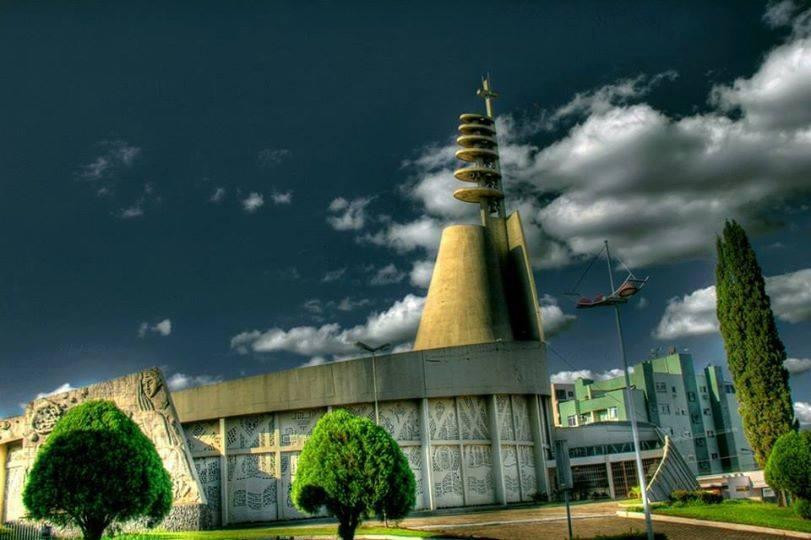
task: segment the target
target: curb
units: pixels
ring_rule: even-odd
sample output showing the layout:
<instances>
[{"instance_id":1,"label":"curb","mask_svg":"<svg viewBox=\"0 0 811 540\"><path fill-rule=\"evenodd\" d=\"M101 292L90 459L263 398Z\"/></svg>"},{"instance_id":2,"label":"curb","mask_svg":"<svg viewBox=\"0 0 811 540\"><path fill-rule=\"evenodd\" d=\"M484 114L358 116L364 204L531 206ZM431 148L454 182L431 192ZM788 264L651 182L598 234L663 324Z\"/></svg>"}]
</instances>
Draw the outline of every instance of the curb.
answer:
<instances>
[{"instance_id":1,"label":"curb","mask_svg":"<svg viewBox=\"0 0 811 540\"><path fill-rule=\"evenodd\" d=\"M744 524L714 521L696 519L657 514L650 514L653 521L667 522L710 527L747 532L753 532L793 538L811 539L811 533ZM616 515L619 517L635 519L644 519L644 514L639 512L616 511Z\"/></svg>"}]
</instances>

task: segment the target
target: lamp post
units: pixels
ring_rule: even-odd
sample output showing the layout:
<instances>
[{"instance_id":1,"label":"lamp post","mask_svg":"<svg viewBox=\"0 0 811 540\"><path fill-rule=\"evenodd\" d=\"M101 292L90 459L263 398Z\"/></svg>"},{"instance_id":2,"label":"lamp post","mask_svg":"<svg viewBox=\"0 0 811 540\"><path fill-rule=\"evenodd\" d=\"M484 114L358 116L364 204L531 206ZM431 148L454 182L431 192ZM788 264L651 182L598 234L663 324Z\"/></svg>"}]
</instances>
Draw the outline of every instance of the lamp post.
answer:
<instances>
[{"instance_id":1,"label":"lamp post","mask_svg":"<svg viewBox=\"0 0 811 540\"><path fill-rule=\"evenodd\" d=\"M623 364L623 368L626 391L628 412L630 416L637 472L640 489L643 505L648 540L654 540L654 535L648 499L646 491L646 484L640 449L639 434L633 398L631 391L631 387L620 316L619 303L614 303L617 330L619 342L620 353ZM605 244L606 255L611 288L612 294L615 290L612 266L608 242L606 239Z\"/></svg>"},{"instance_id":2,"label":"lamp post","mask_svg":"<svg viewBox=\"0 0 811 540\"><path fill-rule=\"evenodd\" d=\"M361 341L355 342L355 346L363 350L372 354L372 369L373 389L374 405L375 423L379 426L379 419L378 396L377 388L376 365L376 353L387 349L391 347L390 343L383 344L377 347L373 347Z\"/></svg>"}]
</instances>

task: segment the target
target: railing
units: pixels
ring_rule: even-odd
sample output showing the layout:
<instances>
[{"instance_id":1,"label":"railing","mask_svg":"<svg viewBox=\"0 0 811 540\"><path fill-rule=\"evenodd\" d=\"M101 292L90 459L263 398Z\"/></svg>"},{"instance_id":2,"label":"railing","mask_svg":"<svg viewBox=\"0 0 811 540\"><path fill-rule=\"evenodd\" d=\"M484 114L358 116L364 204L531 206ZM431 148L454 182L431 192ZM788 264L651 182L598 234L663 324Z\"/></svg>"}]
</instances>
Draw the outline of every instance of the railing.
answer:
<instances>
[{"instance_id":1,"label":"railing","mask_svg":"<svg viewBox=\"0 0 811 540\"><path fill-rule=\"evenodd\" d=\"M56 539L58 537L49 531L46 536L43 532L42 525L20 522L8 522L3 524L0 530L0 540L27 540Z\"/></svg>"}]
</instances>

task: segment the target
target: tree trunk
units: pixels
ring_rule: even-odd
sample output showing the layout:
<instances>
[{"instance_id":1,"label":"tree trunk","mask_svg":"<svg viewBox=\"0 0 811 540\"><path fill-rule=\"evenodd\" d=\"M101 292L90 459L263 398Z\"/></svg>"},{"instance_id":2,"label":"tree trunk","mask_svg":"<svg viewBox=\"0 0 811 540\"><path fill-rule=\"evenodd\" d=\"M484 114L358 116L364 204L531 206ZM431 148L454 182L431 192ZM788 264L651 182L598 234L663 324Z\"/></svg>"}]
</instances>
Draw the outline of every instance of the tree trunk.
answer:
<instances>
[{"instance_id":1,"label":"tree trunk","mask_svg":"<svg viewBox=\"0 0 811 540\"><path fill-rule=\"evenodd\" d=\"M359 514L357 513L351 512L341 518L339 523L338 534L342 540L354 540L355 532L359 522Z\"/></svg>"}]
</instances>

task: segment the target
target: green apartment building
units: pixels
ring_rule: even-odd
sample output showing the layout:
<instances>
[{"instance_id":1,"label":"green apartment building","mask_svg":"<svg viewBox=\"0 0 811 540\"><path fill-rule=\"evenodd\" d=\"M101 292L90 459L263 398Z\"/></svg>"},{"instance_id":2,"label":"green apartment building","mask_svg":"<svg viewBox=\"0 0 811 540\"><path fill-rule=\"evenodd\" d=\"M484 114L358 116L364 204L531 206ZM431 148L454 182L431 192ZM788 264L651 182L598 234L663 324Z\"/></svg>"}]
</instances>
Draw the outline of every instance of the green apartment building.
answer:
<instances>
[{"instance_id":1,"label":"green apartment building","mask_svg":"<svg viewBox=\"0 0 811 540\"><path fill-rule=\"evenodd\" d=\"M672 439L696 475L756 470L752 451L744 435L733 384L725 380L720 366L708 366L699 372L694 371L693 360L690 354L675 353L635 364L631 378L632 389L629 394L625 392L625 382L622 376L601 381L579 379L572 385L553 385L553 393L557 399L557 416L562 427L573 427L599 422L628 420L628 395L633 399L638 421L649 422L657 426Z\"/></svg>"}]
</instances>

